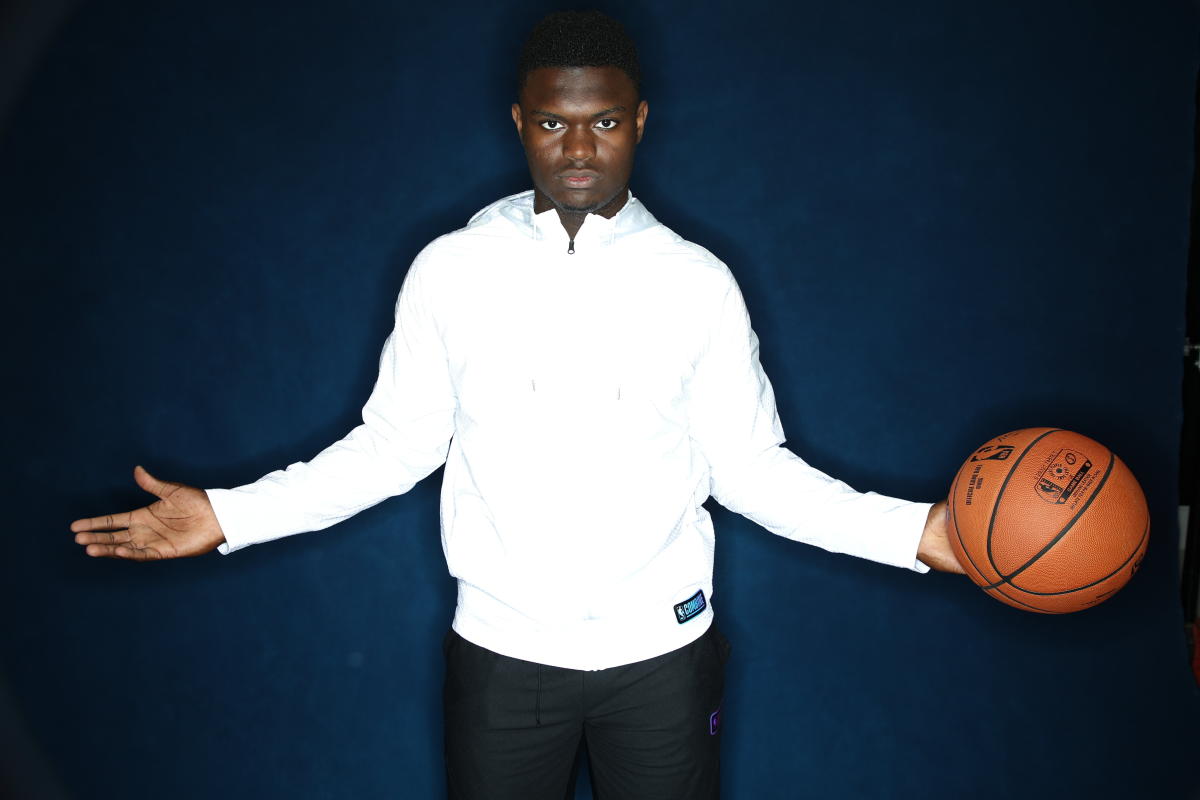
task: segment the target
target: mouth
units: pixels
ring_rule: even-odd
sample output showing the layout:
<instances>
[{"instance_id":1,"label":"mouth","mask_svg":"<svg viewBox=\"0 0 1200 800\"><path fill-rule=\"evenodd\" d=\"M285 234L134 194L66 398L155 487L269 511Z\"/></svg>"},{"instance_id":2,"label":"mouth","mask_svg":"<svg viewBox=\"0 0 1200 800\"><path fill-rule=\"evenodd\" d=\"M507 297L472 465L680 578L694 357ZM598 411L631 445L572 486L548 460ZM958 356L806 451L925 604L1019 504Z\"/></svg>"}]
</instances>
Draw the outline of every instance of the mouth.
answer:
<instances>
[{"instance_id":1,"label":"mouth","mask_svg":"<svg viewBox=\"0 0 1200 800\"><path fill-rule=\"evenodd\" d=\"M599 181L600 177L597 173L586 171L569 171L561 173L557 176L568 188L579 189L587 188Z\"/></svg>"}]
</instances>

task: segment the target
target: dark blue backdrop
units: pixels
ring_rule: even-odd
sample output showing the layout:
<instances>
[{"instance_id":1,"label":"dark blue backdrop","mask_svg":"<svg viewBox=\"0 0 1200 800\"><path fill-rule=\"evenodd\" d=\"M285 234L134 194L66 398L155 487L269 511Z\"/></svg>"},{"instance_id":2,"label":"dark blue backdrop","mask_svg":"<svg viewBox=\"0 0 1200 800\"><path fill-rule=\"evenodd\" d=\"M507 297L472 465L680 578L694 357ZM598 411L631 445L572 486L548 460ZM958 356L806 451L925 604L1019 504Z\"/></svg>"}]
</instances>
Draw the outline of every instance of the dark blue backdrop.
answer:
<instances>
[{"instance_id":1,"label":"dark blue backdrop","mask_svg":"<svg viewBox=\"0 0 1200 800\"><path fill-rule=\"evenodd\" d=\"M792 448L855 486L924 500L942 497L960 460L982 441L1011 428L1058 424L1105 441L1139 474L1152 508L1154 533L1142 572L1100 608L1062 618L1025 614L992 601L957 576L920 576L791 544L720 510L716 606L735 647L727 693L724 789L733 798L1182 798L1195 791L1200 701L1187 670L1176 593L1175 505L1182 316L1198 31L1192 4L1024 0L986 5L950 0L693 4L610 4L642 43L651 113L633 188L660 219L730 262L747 296ZM7 766L80 798L432 798L441 794L439 641L454 604L437 537L437 478L338 527L222 557L149 565L87 560L70 541L69 520L144 503L128 474L139 461L161 476L203 486L232 486L315 452L355 424L408 262L424 243L528 180L507 112L516 46L546 3L273 3L124 1L82 4L55 37L0 140L0 246L8 385L3 680L0 697Z\"/></svg>"}]
</instances>

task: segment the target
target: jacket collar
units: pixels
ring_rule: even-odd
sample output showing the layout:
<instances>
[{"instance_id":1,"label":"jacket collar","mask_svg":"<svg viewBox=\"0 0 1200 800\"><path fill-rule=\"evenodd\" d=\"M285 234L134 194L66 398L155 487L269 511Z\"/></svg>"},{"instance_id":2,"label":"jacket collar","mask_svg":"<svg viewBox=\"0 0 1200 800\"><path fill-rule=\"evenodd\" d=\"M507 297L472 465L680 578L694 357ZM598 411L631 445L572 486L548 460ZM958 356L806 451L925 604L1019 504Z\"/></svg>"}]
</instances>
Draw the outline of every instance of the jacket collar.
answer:
<instances>
[{"instance_id":1,"label":"jacket collar","mask_svg":"<svg viewBox=\"0 0 1200 800\"><path fill-rule=\"evenodd\" d=\"M566 249L569 239L555 211L551 209L541 213L535 213L533 209L533 190L527 190L492 203L474 215L466 227L475 227L503 219L534 240L546 242ZM591 247L611 245L621 238L657 226L659 222L630 192L626 203L612 219L593 214L587 215L574 240L576 247Z\"/></svg>"}]
</instances>

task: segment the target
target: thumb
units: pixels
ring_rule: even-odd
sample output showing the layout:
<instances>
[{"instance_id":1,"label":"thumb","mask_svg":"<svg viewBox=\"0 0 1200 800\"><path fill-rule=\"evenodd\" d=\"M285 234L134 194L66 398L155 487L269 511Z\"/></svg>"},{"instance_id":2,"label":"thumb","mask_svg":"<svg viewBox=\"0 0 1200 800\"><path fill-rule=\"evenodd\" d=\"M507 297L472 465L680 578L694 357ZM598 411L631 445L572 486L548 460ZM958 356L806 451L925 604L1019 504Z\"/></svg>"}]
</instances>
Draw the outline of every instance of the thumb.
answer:
<instances>
[{"instance_id":1,"label":"thumb","mask_svg":"<svg viewBox=\"0 0 1200 800\"><path fill-rule=\"evenodd\" d=\"M163 498L170 493L171 484L162 481L153 476L143 467L139 465L134 467L134 478L137 484L144 490L160 498Z\"/></svg>"}]
</instances>

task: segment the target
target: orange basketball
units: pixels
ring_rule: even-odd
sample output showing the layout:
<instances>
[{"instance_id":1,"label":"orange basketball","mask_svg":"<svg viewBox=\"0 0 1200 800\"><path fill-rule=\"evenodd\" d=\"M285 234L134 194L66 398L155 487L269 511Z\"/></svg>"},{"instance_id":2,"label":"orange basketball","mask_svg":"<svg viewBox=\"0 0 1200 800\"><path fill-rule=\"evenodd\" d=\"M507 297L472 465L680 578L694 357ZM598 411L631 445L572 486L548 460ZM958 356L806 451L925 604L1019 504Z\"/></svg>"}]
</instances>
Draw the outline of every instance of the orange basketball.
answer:
<instances>
[{"instance_id":1,"label":"orange basketball","mask_svg":"<svg viewBox=\"0 0 1200 800\"><path fill-rule=\"evenodd\" d=\"M954 552L972 580L993 597L1016 608L1043 613L1070 613L1101 603L1127 583L1144 558L1149 532L1149 516L1144 494L1129 468L1106 447L1080 434L1056 428L1029 428L995 437L974 452L957 473L950 493L950 538Z\"/></svg>"}]
</instances>

